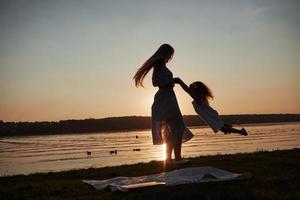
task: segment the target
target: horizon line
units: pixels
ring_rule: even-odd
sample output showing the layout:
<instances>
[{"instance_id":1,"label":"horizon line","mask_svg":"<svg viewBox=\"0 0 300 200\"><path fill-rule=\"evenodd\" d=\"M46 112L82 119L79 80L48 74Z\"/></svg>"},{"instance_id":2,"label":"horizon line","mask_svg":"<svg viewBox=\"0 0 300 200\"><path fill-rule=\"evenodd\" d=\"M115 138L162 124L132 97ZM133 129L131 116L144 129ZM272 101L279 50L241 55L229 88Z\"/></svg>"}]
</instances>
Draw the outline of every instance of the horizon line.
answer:
<instances>
[{"instance_id":1,"label":"horizon line","mask_svg":"<svg viewBox=\"0 0 300 200\"><path fill-rule=\"evenodd\" d=\"M151 118L151 116L135 115L128 115L124 116L115 116L99 118L76 118L78 119L72 118L68 119L54 120L44 120L38 121L40 120L32 121L5 121L0 119L0 123L31 123L48 122L55 122L66 121L70 121L75 120L73 121L80 120L99 120L117 118L134 117L147 117ZM259 114L255 114L251 113L253 114L222 114L219 116L227 116L234 115L238 116L247 115L300 115L300 113L271 113ZM183 117L186 116L199 116L196 114L190 114L186 115L182 115Z\"/></svg>"}]
</instances>

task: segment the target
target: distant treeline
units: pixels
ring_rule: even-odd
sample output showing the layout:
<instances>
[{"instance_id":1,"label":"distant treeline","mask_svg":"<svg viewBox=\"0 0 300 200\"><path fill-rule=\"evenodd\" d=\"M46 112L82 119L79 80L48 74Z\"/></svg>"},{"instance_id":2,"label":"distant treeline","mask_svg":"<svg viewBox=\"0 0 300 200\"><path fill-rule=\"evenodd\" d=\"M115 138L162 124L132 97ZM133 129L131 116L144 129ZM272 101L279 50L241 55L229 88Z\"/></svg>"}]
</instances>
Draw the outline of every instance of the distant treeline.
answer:
<instances>
[{"instance_id":1,"label":"distant treeline","mask_svg":"<svg viewBox=\"0 0 300 200\"><path fill-rule=\"evenodd\" d=\"M101 132L128 131L147 129L151 129L151 117L133 116L129 116L127 117L115 117L99 119L70 120L63 120L56 122L6 122L0 121L0 136L11 136L34 135L60 134L65 133ZM225 115L221 116L226 123L237 124L262 123L287 122L293 122L300 121L300 114L260 114L256 115ZM200 117L195 115L188 115L184 116L184 120L187 126L201 126L206 125Z\"/></svg>"}]
</instances>

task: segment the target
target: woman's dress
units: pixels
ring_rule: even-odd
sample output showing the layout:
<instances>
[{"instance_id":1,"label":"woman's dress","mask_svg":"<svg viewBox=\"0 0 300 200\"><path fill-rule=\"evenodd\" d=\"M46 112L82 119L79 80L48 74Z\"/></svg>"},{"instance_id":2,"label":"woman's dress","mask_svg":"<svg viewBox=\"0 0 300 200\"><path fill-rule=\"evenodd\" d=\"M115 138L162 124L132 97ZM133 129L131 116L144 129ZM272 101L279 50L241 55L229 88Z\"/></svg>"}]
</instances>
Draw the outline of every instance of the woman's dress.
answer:
<instances>
[{"instance_id":1,"label":"woman's dress","mask_svg":"<svg viewBox=\"0 0 300 200\"><path fill-rule=\"evenodd\" d=\"M152 105L152 134L153 144L156 145L167 143L172 143L174 144L188 141L194 136L186 127L183 121L182 115L179 108L176 96L173 89L174 86L173 81L173 75L171 71L163 64L154 67L152 79L152 83L154 87L159 87L159 89L155 95L153 104Z\"/></svg>"}]
</instances>

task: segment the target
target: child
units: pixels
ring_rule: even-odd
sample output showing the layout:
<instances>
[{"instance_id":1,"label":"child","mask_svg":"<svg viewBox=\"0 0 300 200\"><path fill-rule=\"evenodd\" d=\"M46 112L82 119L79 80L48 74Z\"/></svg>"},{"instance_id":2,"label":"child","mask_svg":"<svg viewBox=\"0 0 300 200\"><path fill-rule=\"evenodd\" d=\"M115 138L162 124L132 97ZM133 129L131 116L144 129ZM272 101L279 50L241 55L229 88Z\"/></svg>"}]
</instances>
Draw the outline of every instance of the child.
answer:
<instances>
[{"instance_id":1,"label":"child","mask_svg":"<svg viewBox=\"0 0 300 200\"><path fill-rule=\"evenodd\" d=\"M234 128L229 124L225 124L221 118L220 117L217 111L215 111L211 106L210 108L208 100L213 98L213 96L211 90L203 83L199 81L192 83L189 87L179 78L174 78L173 81L175 83L180 84L183 89L192 97L194 101L192 103L195 110L197 114L199 114L203 119L213 130L216 134L219 130L221 131L225 134L232 133L237 133L246 136L248 135L246 130L243 128L239 130L239 129Z\"/></svg>"}]
</instances>

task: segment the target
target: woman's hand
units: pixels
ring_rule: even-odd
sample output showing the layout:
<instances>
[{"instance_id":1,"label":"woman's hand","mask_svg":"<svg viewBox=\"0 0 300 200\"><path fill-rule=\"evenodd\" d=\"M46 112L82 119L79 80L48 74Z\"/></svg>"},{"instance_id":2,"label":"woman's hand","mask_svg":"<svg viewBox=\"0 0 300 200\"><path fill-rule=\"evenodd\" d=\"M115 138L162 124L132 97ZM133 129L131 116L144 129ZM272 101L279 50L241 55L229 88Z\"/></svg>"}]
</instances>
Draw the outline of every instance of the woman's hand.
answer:
<instances>
[{"instance_id":1,"label":"woman's hand","mask_svg":"<svg viewBox=\"0 0 300 200\"><path fill-rule=\"evenodd\" d=\"M173 77L173 83L175 84L179 84L183 81L178 77L175 77L174 79Z\"/></svg>"}]
</instances>

